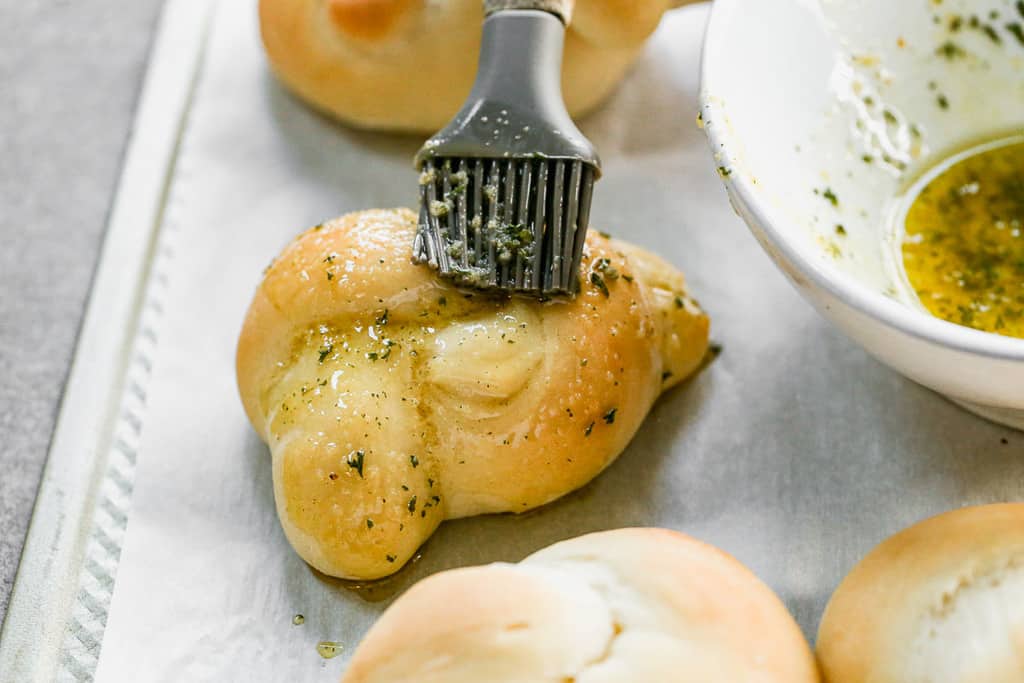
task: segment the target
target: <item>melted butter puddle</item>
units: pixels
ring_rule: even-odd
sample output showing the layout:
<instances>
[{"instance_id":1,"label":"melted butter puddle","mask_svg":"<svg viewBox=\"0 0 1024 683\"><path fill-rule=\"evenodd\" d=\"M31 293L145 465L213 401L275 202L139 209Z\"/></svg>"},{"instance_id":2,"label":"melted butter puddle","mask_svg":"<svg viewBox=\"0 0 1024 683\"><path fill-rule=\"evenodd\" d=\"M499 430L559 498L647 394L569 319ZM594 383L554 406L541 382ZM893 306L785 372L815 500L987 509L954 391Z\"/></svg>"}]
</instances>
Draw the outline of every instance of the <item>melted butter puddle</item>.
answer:
<instances>
[{"instance_id":1,"label":"melted butter puddle","mask_svg":"<svg viewBox=\"0 0 1024 683\"><path fill-rule=\"evenodd\" d=\"M407 589L421 577L414 573L413 568L421 559L426 543L403 567L394 574L376 580L364 581L340 579L326 575L314 569L310 568L316 577L322 581L335 587L344 589L356 595L364 601L372 603L388 601Z\"/></svg>"},{"instance_id":2,"label":"melted butter puddle","mask_svg":"<svg viewBox=\"0 0 1024 683\"><path fill-rule=\"evenodd\" d=\"M325 659L332 659L339 655L343 648L341 643L334 641L320 641L317 645L317 651L320 656Z\"/></svg>"},{"instance_id":3,"label":"melted butter puddle","mask_svg":"<svg viewBox=\"0 0 1024 683\"><path fill-rule=\"evenodd\" d=\"M905 277L920 304L934 316L964 326L1008 336L1024 338L1024 138L1017 137L980 146L952 157L924 176L907 195L913 199L901 222L900 260Z\"/></svg>"}]
</instances>

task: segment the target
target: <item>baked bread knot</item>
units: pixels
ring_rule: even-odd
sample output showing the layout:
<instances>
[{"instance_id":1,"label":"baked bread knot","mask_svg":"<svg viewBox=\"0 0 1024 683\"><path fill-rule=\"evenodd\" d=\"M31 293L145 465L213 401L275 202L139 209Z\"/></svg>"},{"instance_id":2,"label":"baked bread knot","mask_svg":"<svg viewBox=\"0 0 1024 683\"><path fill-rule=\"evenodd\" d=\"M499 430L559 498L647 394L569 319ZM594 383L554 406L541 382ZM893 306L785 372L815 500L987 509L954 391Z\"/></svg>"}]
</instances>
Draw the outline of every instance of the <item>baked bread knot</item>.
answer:
<instances>
[{"instance_id":1,"label":"baked bread knot","mask_svg":"<svg viewBox=\"0 0 1024 683\"><path fill-rule=\"evenodd\" d=\"M869 553L840 584L826 608L818 635L817 650L825 679L831 683L1019 683L1024 680L1024 502L964 508L930 518L892 536Z\"/></svg>"},{"instance_id":2,"label":"baked bread knot","mask_svg":"<svg viewBox=\"0 0 1024 683\"><path fill-rule=\"evenodd\" d=\"M706 352L709 321L686 292L683 276L657 256L591 231L586 241L582 292L571 301L540 301L465 293L438 278L435 272L410 260L417 215L401 209L356 212L309 230L292 243L268 269L246 316L237 351L237 375L242 399L251 422L272 451L276 503L283 528L298 553L318 570L333 576L364 579L382 577L399 569L444 519L494 512L523 512L552 501L590 481L626 447L659 393L694 372Z\"/></svg>"},{"instance_id":3,"label":"baked bread knot","mask_svg":"<svg viewBox=\"0 0 1024 683\"><path fill-rule=\"evenodd\" d=\"M679 533L661 529L622 529L586 535L549 546L517 564L497 564L444 571L417 583L383 614L355 651L342 683L396 683L415 680L425 683L517 683L529 681L564 683L680 682L811 683L819 681L813 656L801 631L776 595L736 560L713 547Z\"/></svg>"},{"instance_id":4,"label":"baked bread knot","mask_svg":"<svg viewBox=\"0 0 1024 683\"><path fill-rule=\"evenodd\" d=\"M351 125L368 128L434 133L451 119L468 96L476 71L483 17L482 0L261 0L259 6L262 37L270 63L280 80L309 104ZM563 65L563 92L569 112L576 117L590 111L606 97L628 68L668 7L693 0L577 0L566 36Z\"/></svg>"}]
</instances>

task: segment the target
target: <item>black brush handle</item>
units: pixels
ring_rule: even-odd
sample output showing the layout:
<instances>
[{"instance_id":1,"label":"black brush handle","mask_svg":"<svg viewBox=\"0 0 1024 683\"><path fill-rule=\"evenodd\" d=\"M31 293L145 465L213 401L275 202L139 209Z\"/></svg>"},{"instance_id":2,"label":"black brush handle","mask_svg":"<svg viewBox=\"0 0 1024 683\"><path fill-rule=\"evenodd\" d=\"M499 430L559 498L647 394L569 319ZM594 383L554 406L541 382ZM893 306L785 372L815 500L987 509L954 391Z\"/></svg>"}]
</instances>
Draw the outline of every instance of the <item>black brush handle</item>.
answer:
<instances>
[{"instance_id":1,"label":"black brush handle","mask_svg":"<svg viewBox=\"0 0 1024 683\"><path fill-rule=\"evenodd\" d=\"M556 15L565 25L570 22L574 0L484 0L484 12L486 17L496 12L506 10L534 10L543 11Z\"/></svg>"}]
</instances>

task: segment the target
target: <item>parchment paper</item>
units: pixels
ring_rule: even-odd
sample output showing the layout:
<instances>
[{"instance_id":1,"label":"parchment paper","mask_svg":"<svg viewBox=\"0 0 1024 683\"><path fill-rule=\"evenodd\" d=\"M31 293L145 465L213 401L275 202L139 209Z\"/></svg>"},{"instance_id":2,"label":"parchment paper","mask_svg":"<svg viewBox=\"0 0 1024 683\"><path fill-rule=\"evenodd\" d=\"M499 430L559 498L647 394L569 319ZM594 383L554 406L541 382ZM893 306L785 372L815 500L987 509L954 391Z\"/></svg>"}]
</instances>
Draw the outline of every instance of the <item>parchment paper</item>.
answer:
<instances>
[{"instance_id":1,"label":"parchment paper","mask_svg":"<svg viewBox=\"0 0 1024 683\"><path fill-rule=\"evenodd\" d=\"M423 550L421 559L389 582L358 590L315 574L292 552L280 530L272 501L269 455L244 418L235 389L233 356L237 332L262 268L300 229L349 210L415 204L415 176L409 162L420 140L347 130L310 111L280 89L267 71L259 45L254 0L225 0L219 8L171 194L167 242L174 251L168 284L128 529L97 675L98 681L336 680L363 633L392 597L417 579L446 568L500 560L515 561L550 543L589 531L633 525L658 525L683 530L730 551L776 589L811 637L830 591L858 558L883 537L925 516L965 504L1024 498L1024 437L978 419L879 365L825 324L792 290L731 211L701 131L694 124L700 44L707 7L672 12L612 102L581 124L605 160L592 214L594 226L655 249L687 272L692 290L713 317L713 338L725 345L722 355L694 379L662 397L626 453L591 485L539 511L521 517L496 516L445 523ZM340 641L343 655L327 661L316 652L318 640Z\"/></svg>"}]
</instances>

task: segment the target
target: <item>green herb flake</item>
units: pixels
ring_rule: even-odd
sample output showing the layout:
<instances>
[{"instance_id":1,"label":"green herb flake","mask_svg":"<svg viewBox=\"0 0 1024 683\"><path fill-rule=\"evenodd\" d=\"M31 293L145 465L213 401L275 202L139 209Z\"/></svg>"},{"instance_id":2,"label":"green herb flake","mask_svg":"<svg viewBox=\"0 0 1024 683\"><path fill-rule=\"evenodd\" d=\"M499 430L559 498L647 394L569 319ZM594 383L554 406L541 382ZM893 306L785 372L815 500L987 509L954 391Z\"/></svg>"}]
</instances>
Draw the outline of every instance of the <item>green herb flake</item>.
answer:
<instances>
[{"instance_id":1,"label":"green herb flake","mask_svg":"<svg viewBox=\"0 0 1024 683\"><path fill-rule=\"evenodd\" d=\"M946 96L940 93L937 97L936 101L938 105L941 109L945 110L949 109L949 102Z\"/></svg>"},{"instance_id":2,"label":"green herb flake","mask_svg":"<svg viewBox=\"0 0 1024 683\"><path fill-rule=\"evenodd\" d=\"M935 54L951 61L966 56L965 50L953 41L949 40L942 44L936 49Z\"/></svg>"},{"instance_id":3,"label":"green herb flake","mask_svg":"<svg viewBox=\"0 0 1024 683\"><path fill-rule=\"evenodd\" d=\"M331 271L329 269L326 273L327 280L332 280L335 274Z\"/></svg>"},{"instance_id":4,"label":"green herb flake","mask_svg":"<svg viewBox=\"0 0 1024 683\"><path fill-rule=\"evenodd\" d=\"M1024 47L1024 27L1019 23L1010 23L1005 26L1006 30L1011 33L1020 44Z\"/></svg>"},{"instance_id":5,"label":"green herb flake","mask_svg":"<svg viewBox=\"0 0 1024 683\"><path fill-rule=\"evenodd\" d=\"M323 363L326 357L333 352L333 344L327 344L327 345L319 349L318 360L319 363Z\"/></svg>"},{"instance_id":6,"label":"green herb flake","mask_svg":"<svg viewBox=\"0 0 1024 683\"><path fill-rule=\"evenodd\" d=\"M598 272L590 272L590 282L600 291L601 291L606 298L610 297L610 292L604 280Z\"/></svg>"},{"instance_id":7,"label":"green herb flake","mask_svg":"<svg viewBox=\"0 0 1024 683\"><path fill-rule=\"evenodd\" d=\"M414 468L418 467L419 463L419 461L416 455L410 455L410 462L412 467Z\"/></svg>"},{"instance_id":8,"label":"green herb flake","mask_svg":"<svg viewBox=\"0 0 1024 683\"><path fill-rule=\"evenodd\" d=\"M374 527L374 523L372 519L368 518L366 520L366 525L368 529L372 529Z\"/></svg>"},{"instance_id":9,"label":"green herb flake","mask_svg":"<svg viewBox=\"0 0 1024 683\"><path fill-rule=\"evenodd\" d=\"M416 508L417 496L413 495L409 500L407 504L407 508L410 513L414 513Z\"/></svg>"},{"instance_id":10,"label":"green herb flake","mask_svg":"<svg viewBox=\"0 0 1024 683\"><path fill-rule=\"evenodd\" d=\"M620 275L617 269L612 266L610 259L603 257L596 262L595 269L599 271L609 280L613 280L618 279Z\"/></svg>"},{"instance_id":11,"label":"green herb flake","mask_svg":"<svg viewBox=\"0 0 1024 683\"><path fill-rule=\"evenodd\" d=\"M388 323L389 310L386 307L383 311L383 313L376 318L375 322L377 326L386 326Z\"/></svg>"},{"instance_id":12,"label":"green herb flake","mask_svg":"<svg viewBox=\"0 0 1024 683\"><path fill-rule=\"evenodd\" d=\"M394 563L396 559L396 557L392 555L388 554L386 556L386 560L390 563Z\"/></svg>"},{"instance_id":13,"label":"green herb flake","mask_svg":"<svg viewBox=\"0 0 1024 683\"><path fill-rule=\"evenodd\" d=\"M350 453L346 458L346 464L350 467L356 470L361 478L364 478L364 473L363 471L365 459L365 454L363 450L358 450L353 453Z\"/></svg>"},{"instance_id":14,"label":"green herb flake","mask_svg":"<svg viewBox=\"0 0 1024 683\"><path fill-rule=\"evenodd\" d=\"M584 435L585 437L589 437L590 436L595 425L595 421L594 423L593 421L587 425L584 431Z\"/></svg>"},{"instance_id":15,"label":"green herb flake","mask_svg":"<svg viewBox=\"0 0 1024 683\"><path fill-rule=\"evenodd\" d=\"M835 227L835 231L838 235L842 236L846 236L847 235L847 231L843 225L838 223Z\"/></svg>"},{"instance_id":16,"label":"green herb flake","mask_svg":"<svg viewBox=\"0 0 1024 683\"><path fill-rule=\"evenodd\" d=\"M614 424L617 412L617 408L613 408L603 415L603 419L606 424Z\"/></svg>"},{"instance_id":17,"label":"green herb flake","mask_svg":"<svg viewBox=\"0 0 1024 683\"><path fill-rule=\"evenodd\" d=\"M674 302L677 309L681 309L685 307L685 302L682 297L677 295L674 299Z\"/></svg>"},{"instance_id":18,"label":"green herb flake","mask_svg":"<svg viewBox=\"0 0 1024 683\"><path fill-rule=\"evenodd\" d=\"M825 189L821 191L821 196L832 204L832 205L837 207L839 203L838 197L830 187L826 187Z\"/></svg>"}]
</instances>

